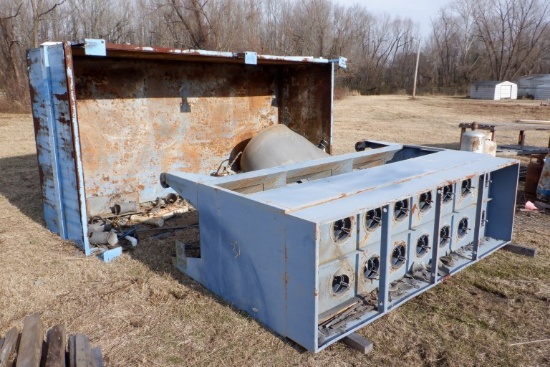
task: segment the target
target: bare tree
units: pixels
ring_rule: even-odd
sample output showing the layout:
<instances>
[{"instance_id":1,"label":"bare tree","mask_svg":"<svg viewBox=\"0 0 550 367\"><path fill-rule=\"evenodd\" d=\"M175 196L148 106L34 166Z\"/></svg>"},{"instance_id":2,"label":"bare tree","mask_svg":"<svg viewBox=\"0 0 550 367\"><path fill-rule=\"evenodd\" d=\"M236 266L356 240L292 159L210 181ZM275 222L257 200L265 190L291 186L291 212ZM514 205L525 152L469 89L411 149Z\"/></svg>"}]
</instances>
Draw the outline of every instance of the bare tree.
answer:
<instances>
[{"instance_id":1,"label":"bare tree","mask_svg":"<svg viewBox=\"0 0 550 367\"><path fill-rule=\"evenodd\" d=\"M543 0L525 0L521 1L507 0L485 0L478 3L474 20L480 39L485 47L490 68L491 77L496 80L510 79L518 76L529 59L538 56L537 53L547 48L549 40L543 38L550 24L548 17L550 2ZM546 47L540 48L541 42L545 43Z\"/></svg>"},{"instance_id":2,"label":"bare tree","mask_svg":"<svg viewBox=\"0 0 550 367\"><path fill-rule=\"evenodd\" d=\"M26 85L23 70L24 61L23 52L25 46L19 42L17 25L20 18L24 3L20 2L14 3L0 9L0 86L5 86L0 91L6 94L7 99L20 105L28 101L26 90Z\"/></svg>"},{"instance_id":3,"label":"bare tree","mask_svg":"<svg viewBox=\"0 0 550 367\"><path fill-rule=\"evenodd\" d=\"M121 0L116 2L105 0L0 0L0 85L8 86L12 99L21 98L21 91L26 90L25 50L48 40L103 38L110 42L186 48L236 51L247 50L273 54L336 57L342 55L349 58L348 70L337 75L337 83L364 93L383 93L411 87L419 29L410 19L401 19L385 15L373 16L364 5L342 6L327 0ZM534 72L547 71L550 66L550 4L548 0L457 0L432 20L432 31L422 50L421 79L442 90L449 87L460 88L480 78L507 79Z\"/></svg>"},{"instance_id":4,"label":"bare tree","mask_svg":"<svg viewBox=\"0 0 550 367\"><path fill-rule=\"evenodd\" d=\"M30 3L32 11L32 35L33 39L32 46L37 48L39 44L39 30L41 23L45 18L49 14L53 12L57 7L62 5L66 0L60 0L56 2L51 3L45 0L30 0Z\"/></svg>"}]
</instances>

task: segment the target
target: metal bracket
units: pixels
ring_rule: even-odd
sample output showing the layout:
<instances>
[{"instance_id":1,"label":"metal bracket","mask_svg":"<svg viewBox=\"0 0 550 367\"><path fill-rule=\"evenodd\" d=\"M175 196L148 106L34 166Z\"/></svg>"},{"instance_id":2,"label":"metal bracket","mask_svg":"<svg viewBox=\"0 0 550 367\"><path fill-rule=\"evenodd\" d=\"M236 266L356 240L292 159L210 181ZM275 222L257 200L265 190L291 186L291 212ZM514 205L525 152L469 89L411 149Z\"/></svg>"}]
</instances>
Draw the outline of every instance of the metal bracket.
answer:
<instances>
[{"instance_id":1,"label":"metal bracket","mask_svg":"<svg viewBox=\"0 0 550 367\"><path fill-rule=\"evenodd\" d=\"M107 250L98 255L98 258L105 262L105 263L109 262L122 255L122 247L119 246L112 249Z\"/></svg>"},{"instance_id":2,"label":"metal bracket","mask_svg":"<svg viewBox=\"0 0 550 367\"><path fill-rule=\"evenodd\" d=\"M73 46L84 46L85 55L92 56L106 56L106 43L104 39L85 39L70 43Z\"/></svg>"},{"instance_id":3,"label":"metal bracket","mask_svg":"<svg viewBox=\"0 0 550 367\"><path fill-rule=\"evenodd\" d=\"M249 51L245 51L247 52L243 52L235 53L234 52L233 57L240 59L244 59L244 63L250 65L257 65L258 54L255 52Z\"/></svg>"},{"instance_id":4,"label":"metal bracket","mask_svg":"<svg viewBox=\"0 0 550 367\"><path fill-rule=\"evenodd\" d=\"M337 63L340 68L347 69L347 58L343 57L341 57L334 59L330 59L329 62L333 63Z\"/></svg>"}]
</instances>

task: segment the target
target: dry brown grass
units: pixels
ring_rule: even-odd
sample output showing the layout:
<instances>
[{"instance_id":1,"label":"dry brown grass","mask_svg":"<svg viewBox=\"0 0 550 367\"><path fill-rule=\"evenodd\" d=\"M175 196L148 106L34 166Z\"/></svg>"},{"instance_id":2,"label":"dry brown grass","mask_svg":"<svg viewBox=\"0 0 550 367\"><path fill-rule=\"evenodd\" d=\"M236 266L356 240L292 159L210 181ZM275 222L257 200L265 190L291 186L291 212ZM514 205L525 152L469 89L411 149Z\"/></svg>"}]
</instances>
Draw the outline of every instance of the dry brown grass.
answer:
<instances>
[{"instance_id":1,"label":"dry brown grass","mask_svg":"<svg viewBox=\"0 0 550 367\"><path fill-rule=\"evenodd\" d=\"M315 356L270 332L246 315L236 310L172 267L169 259L174 253L174 239L143 240L136 250L107 265L92 257L86 258L70 243L62 241L44 228L43 223L31 116L0 114L0 295L0 335L15 325L21 329L23 317L31 313L40 312L46 327L63 322L69 331L89 334L92 344L101 347L109 366L243 365L357 366L542 366L550 364L550 343L539 343L510 347L510 343L550 337L550 263L549 256L550 216L536 213L518 213L515 226L515 240L538 249L539 257L531 259L500 251L359 331L375 343L375 352L366 357L338 343ZM486 102L444 97L423 97L413 101L404 96L361 97L356 95L337 102L335 106L335 144L337 153L349 152L360 138L432 145L457 145L459 137L457 123L476 120L509 122L519 118L548 119L550 109L539 108L535 101ZM547 134L528 134L528 144L543 145L549 140ZM499 136L499 142L516 140L516 133Z\"/></svg>"}]
</instances>

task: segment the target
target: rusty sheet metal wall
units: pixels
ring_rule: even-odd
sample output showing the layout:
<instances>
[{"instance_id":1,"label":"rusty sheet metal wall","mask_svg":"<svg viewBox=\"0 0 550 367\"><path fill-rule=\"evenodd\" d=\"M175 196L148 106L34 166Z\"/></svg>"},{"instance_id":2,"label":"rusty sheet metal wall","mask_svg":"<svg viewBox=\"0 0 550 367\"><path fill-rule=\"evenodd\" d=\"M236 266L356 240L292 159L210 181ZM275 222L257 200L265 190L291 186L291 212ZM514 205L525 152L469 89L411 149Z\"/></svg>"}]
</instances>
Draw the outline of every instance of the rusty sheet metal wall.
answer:
<instances>
[{"instance_id":1,"label":"rusty sheet metal wall","mask_svg":"<svg viewBox=\"0 0 550 367\"><path fill-rule=\"evenodd\" d=\"M90 215L106 211L117 200L150 201L164 193L157 180L161 172L169 170L207 174L214 172L222 161L239 150L247 140L269 125L283 123L317 144L323 137L330 138L331 114L331 65L286 66L233 64L194 62L177 63L163 60L73 57L78 117L83 155L82 159L88 207Z\"/></svg>"},{"instance_id":2,"label":"rusty sheet metal wall","mask_svg":"<svg viewBox=\"0 0 550 367\"><path fill-rule=\"evenodd\" d=\"M28 53L29 71L39 162L41 172L46 224L51 230L80 244L89 253L85 227L90 216L107 212L114 203L122 201L149 201L172 191L159 186L158 177L163 170L207 174L213 172L223 160L234 156L259 131L270 124L284 123L316 144L324 138L331 143L333 64L325 59L263 56L252 53L238 53L179 50L106 44L101 39L72 43L46 43ZM244 64L252 59L256 64Z\"/></svg>"}]
</instances>

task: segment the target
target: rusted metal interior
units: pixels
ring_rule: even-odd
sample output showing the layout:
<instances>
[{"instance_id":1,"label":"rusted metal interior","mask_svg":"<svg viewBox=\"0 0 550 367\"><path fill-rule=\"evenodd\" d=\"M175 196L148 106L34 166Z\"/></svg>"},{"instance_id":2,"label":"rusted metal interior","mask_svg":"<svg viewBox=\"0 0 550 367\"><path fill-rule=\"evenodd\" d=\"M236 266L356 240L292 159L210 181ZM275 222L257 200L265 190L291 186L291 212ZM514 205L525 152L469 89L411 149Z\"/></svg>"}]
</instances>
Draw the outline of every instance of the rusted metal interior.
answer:
<instances>
[{"instance_id":1,"label":"rusted metal interior","mask_svg":"<svg viewBox=\"0 0 550 367\"><path fill-rule=\"evenodd\" d=\"M345 59L331 60L320 58L259 55L253 52L233 53L109 44L102 40L86 40L75 42L48 42L28 52L29 77L45 218L48 228L65 239L72 240L89 255L100 249L90 246L87 227L94 216L113 213L114 205L128 203L150 203L175 191L160 187L159 177L162 172L173 171L210 175L223 163L234 159L252 137L269 125L284 124L316 145L322 140L326 141L326 151L331 153L332 99L334 62L345 63ZM118 250L107 258L111 259L122 252Z\"/></svg>"},{"instance_id":2,"label":"rusted metal interior","mask_svg":"<svg viewBox=\"0 0 550 367\"><path fill-rule=\"evenodd\" d=\"M158 179L161 172L174 171L208 174L214 171L224 159L230 158L243 149L249 139L271 124L284 124L316 144L322 139L330 140L331 133L332 83L331 72L332 64L302 63L267 60L254 65L243 64L242 60L224 57L212 59L201 55L176 55L159 51L153 53L137 50L118 50L107 47L107 57L86 56L79 47L73 51L76 100L82 153L82 161L88 213L94 215L105 211L116 201L150 201L161 195Z\"/></svg>"}]
</instances>

